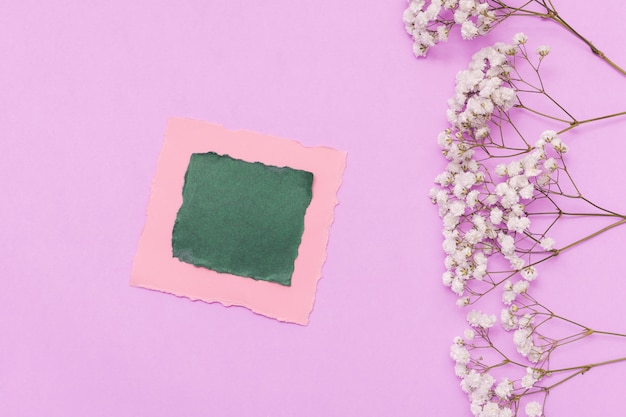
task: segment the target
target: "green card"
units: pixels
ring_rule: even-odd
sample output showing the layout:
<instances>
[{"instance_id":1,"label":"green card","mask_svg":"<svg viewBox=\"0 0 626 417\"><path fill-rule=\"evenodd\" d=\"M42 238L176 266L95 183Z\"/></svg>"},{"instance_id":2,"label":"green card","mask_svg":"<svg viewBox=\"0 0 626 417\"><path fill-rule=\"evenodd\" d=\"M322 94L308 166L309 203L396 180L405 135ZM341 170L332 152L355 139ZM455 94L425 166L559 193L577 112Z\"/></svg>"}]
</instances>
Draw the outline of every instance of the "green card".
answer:
<instances>
[{"instance_id":1,"label":"green card","mask_svg":"<svg viewBox=\"0 0 626 417\"><path fill-rule=\"evenodd\" d=\"M183 190L183 203L178 212L172 235L173 256L185 262L217 271L290 286L296 258L304 229L304 216L312 197L313 173L286 167L273 167L258 162L252 163L210 152L199 154L192 154L186 174Z\"/></svg>"}]
</instances>

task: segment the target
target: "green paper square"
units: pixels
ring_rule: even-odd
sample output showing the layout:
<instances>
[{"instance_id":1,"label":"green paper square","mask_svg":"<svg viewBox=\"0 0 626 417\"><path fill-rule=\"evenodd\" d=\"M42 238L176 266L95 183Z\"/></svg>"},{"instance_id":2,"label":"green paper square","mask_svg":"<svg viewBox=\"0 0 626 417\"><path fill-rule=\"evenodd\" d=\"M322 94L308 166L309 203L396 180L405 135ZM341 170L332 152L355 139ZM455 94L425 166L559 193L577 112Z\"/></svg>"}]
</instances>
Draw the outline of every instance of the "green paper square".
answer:
<instances>
[{"instance_id":1,"label":"green paper square","mask_svg":"<svg viewBox=\"0 0 626 417\"><path fill-rule=\"evenodd\" d=\"M178 212L172 235L173 256L184 262L231 274L290 286L296 258L304 229L304 216L312 197L313 173L286 167L273 167L258 162L252 163L210 152L201 154L193 153L186 173L183 189L183 203Z\"/></svg>"}]
</instances>

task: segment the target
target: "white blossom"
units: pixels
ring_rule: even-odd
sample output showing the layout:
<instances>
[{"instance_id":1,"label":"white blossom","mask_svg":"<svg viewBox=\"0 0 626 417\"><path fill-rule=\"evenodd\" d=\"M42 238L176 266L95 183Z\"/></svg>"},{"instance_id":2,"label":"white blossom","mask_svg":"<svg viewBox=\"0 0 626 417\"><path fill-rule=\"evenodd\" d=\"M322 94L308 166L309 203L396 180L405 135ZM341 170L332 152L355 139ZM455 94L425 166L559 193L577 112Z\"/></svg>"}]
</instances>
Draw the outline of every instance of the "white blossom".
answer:
<instances>
[{"instance_id":1,"label":"white blossom","mask_svg":"<svg viewBox=\"0 0 626 417\"><path fill-rule=\"evenodd\" d=\"M495 315L484 314L480 311L476 310L472 310L466 317L467 321L472 327L489 328L493 326L497 320Z\"/></svg>"},{"instance_id":2,"label":"white blossom","mask_svg":"<svg viewBox=\"0 0 626 417\"><path fill-rule=\"evenodd\" d=\"M540 242L540 245L544 250L549 251L553 249L555 243L554 239L553 239L549 237L545 237L547 238L543 238Z\"/></svg>"},{"instance_id":3,"label":"white blossom","mask_svg":"<svg viewBox=\"0 0 626 417\"><path fill-rule=\"evenodd\" d=\"M536 268L532 266L527 266L520 271L520 273L525 280L530 281L535 280L538 274Z\"/></svg>"},{"instance_id":4,"label":"white blossom","mask_svg":"<svg viewBox=\"0 0 626 417\"><path fill-rule=\"evenodd\" d=\"M513 330L517 328L518 326L518 322L517 318L512 312L510 308L506 308L501 311L501 323L503 328L507 331Z\"/></svg>"},{"instance_id":5,"label":"white blossom","mask_svg":"<svg viewBox=\"0 0 626 417\"><path fill-rule=\"evenodd\" d=\"M521 382L521 386L526 389L529 389L533 387L539 380L541 375L539 371L530 367L526 367L526 374L522 377Z\"/></svg>"},{"instance_id":6,"label":"white blossom","mask_svg":"<svg viewBox=\"0 0 626 417\"><path fill-rule=\"evenodd\" d=\"M513 382L507 378L504 378L496 387L495 391L496 396L502 400L506 400L510 398L513 393L514 387Z\"/></svg>"},{"instance_id":7,"label":"white blossom","mask_svg":"<svg viewBox=\"0 0 626 417\"><path fill-rule=\"evenodd\" d=\"M546 45L541 45L543 46L539 46L536 50L536 53L541 57L539 58L543 58L548 55L551 49L550 47Z\"/></svg>"},{"instance_id":8,"label":"white blossom","mask_svg":"<svg viewBox=\"0 0 626 417\"><path fill-rule=\"evenodd\" d=\"M516 34L515 34L513 38L513 40L514 44L519 45L524 44L526 43L528 39L526 35L524 33L520 32Z\"/></svg>"},{"instance_id":9,"label":"white blossom","mask_svg":"<svg viewBox=\"0 0 626 417\"><path fill-rule=\"evenodd\" d=\"M451 346L450 351L450 356L456 363L460 363L466 365L470 360L470 355L468 350L464 346L460 346L456 343Z\"/></svg>"},{"instance_id":10,"label":"white blossom","mask_svg":"<svg viewBox=\"0 0 626 417\"><path fill-rule=\"evenodd\" d=\"M536 401L532 401L528 403L527 402L525 409L525 411L528 417L540 417L543 413L541 404Z\"/></svg>"}]
</instances>

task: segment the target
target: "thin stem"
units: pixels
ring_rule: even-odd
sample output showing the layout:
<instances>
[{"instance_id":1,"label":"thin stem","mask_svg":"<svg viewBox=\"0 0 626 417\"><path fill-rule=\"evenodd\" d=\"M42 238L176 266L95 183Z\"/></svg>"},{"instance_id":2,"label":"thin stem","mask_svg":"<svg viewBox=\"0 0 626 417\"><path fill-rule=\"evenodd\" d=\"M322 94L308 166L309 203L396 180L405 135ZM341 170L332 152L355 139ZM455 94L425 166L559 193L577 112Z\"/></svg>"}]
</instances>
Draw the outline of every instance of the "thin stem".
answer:
<instances>
[{"instance_id":1,"label":"thin stem","mask_svg":"<svg viewBox=\"0 0 626 417\"><path fill-rule=\"evenodd\" d=\"M520 104L516 106L516 107L530 112L549 119L564 123L566 123L571 125L573 123L572 122L553 116L546 114L540 112L527 107L523 104Z\"/></svg>"},{"instance_id":2,"label":"thin stem","mask_svg":"<svg viewBox=\"0 0 626 417\"><path fill-rule=\"evenodd\" d=\"M618 221L599 230L585 237L567 245L555 251L555 256L562 252L575 246L588 240L605 232L622 224L626 223L626 219L622 219Z\"/></svg>"},{"instance_id":3,"label":"thin stem","mask_svg":"<svg viewBox=\"0 0 626 417\"><path fill-rule=\"evenodd\" d=\"M562 18L558 14L555 10L548 9L547 18L548 18L562 26L580 40L584 42L591 50L593 54L594 54L603 60L613 68L622 74L626 76L626 71L610 59L600 50L571 26Z\"/></svg>"},{"instance_id":4,"label":"thin stem","mask_svg":"<svg viewBox=\"0 0 626 417\"><path fill-rule=\"evenodd\" d=\"M626 111L622 112L620 112L588 119L580 121L576 120L572 122L570 122L570 126L558 132L558 134L561 134L570 130L583 124L607 119L626 115Z\"/></svg>"},{"instance_id":5,"label":"thin stem","mask_svg":"<svg viewBox=\"0 0 626 417\"><path fill-rule=\"evenodd\" d=\"M606 365L622 362L626 361L626 357L623 357L614 359L586 365L569 367L565 368L555 369L548 371L553 373L557 372L564 372L568 371L577 370L585 372L593 368Z\"/></svg>"},{"instance_id":6,"label":"thin stem","mask_svg":"<svg viewBox=\"0 0 626 417\"><path fill-rule=\"evenodd\" d=\"M625 70L610 59L600 50L576 30L558 14L556 9L551 1L548 1L549 5L544 1L534 1L539 5L545 9L545 13L523 9L523 7L527 6L530 2L525 3L522 7L514 7L506 5L502 0L497 0L493 2L510 11L506 16L527 16L538 17L548 19L556 23L565 29L588 46L593 54L597 56L604 61L614 69L626 77L626 70Z\"/></svg>"}]
</instances>

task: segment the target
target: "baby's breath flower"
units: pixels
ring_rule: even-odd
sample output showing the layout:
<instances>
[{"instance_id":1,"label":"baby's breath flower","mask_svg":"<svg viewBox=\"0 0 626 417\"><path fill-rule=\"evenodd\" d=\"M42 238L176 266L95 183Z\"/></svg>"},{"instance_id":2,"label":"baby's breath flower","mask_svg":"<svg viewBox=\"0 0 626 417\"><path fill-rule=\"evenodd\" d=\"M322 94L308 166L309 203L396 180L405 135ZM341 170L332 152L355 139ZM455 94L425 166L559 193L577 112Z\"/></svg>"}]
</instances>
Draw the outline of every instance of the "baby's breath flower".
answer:
<instances>
[{"instance_id":1,"label":"baby's breath flower","mask_svg":"<svg viewBox=\"0 0 626 417\"><path fill-rule=\"evenodd\" d=\"M550 143L553 139L557 137L557 132L553 130L546 130L541 134L540 139L541 140L547 143Z\"/></svg>"},{"instance_id":2,"label":"baby's breath flower","mask_svg":"<svg viewBox=\"0 0 626 417\"><path fill-rule=\"evenodd\" d=\"M555 243L554 239L553 239L549 237L545 237L547 238L543 238L540 242L540 246L545 250L548 251L553 250L554 245Z\"/></svg>"},{"instance_id":3,"label":"baby's breath flower","mask_svg":"<svg viewBox=\"0 0 626 417\"><path fill-rule=\"evenodd\" d=\"M520 32L516 34L515 34L513 38L513 43L516 45L521 45L526 43L528 39L526 35L524 33Z\"/></svg>"},{"instance_id":4,"label":"baby's breath flower","mask_svg":"<svg viewBox=\"0 0 626 417\"><path fill-rule=\"evenodd\" d=\"M541 404L536 401L532 401L528 403L527 402L525 409L525 411L528 417L540 417L543 413Z\"/></svg>"},{"instance_id":5,"label":"baby's breath flower","mask_svg":"<svg viewBox=\"0 0 626 417\"><path fill-rule=\"evenodd\" d=\"M475 38L479 33L479 31L474 22L470 20L464 20L461 26L461 33L463 38L468 40L471 39Z\"/></svg>"},{"instance_id":6,"label":"baby's breath flower","mask_svg":"<svg viewBox=\"0 0 626 417\"><path fill-rule=\"evenodd\" d=\"M506 308L501 311L501 315L500 319L503 328L507 331L513 330L517 328L518 322L517 318L514 314L511 308Z\"/></svg>"},{"instance_id":7,"label":"baby's breath flower","mask_svg":"<svg viewBox=\"0 0 626 417\"><path fill-rule=\"evenodd\" d=\"M536 278L538 274L536 268L532 266L528 266L524 268L520 272L522 276L526 281L531 281L535 279Z\"/></svg>"},{"instance_id":8,"label":"baby's breath flower","mask_svg":"<svg viewBox=\"0 0 626 417\"><path fill-rule=\"evenodd\" d=\"M493 326L497 320L495 315L484 314L478 310L474 310L467 314L467 322L473 327L477 327L485 329L489 328Z\"/></svg>"},{"instance_id":9,"label":"baby's breath flower","mask_svg":"<svg viewBox=\"0 0 626 417\"><path fill-rule=\"evenodd\" d=\"M465 364L456 362L458 363L456 363L454 368L455 370L455 375L460 378L462 378L466 376L468 372L468 370Z\"/></svg>"},{"instance_id":10,"label":"baby's breath flower","mask_svg":"<svg viewBox=\"0 0 626 417\"><path fill-rule=\"evenodd\" d=\"M506 400L510 398L513 393L514 387L512 381L505 377L497 386L495 390L495 394L502 400Z\"/></svg>"},{"instance_id":11,"label":"baby's breath flower","mask_svg":"<svg viewBox=\"0 0 626 417\"><path fill-rule=\"evenodd\" d=\"M542 59L548 55L551 49L550 47L546 45L541 45L543 46L539 46L536 50L536 52L540 57L540 59Z\"/></svg>"},{"instance_id":12,"label":"baby's breath flower","mask_svg":"<svg viewBox=\"0 0 626 417\"><path fill-rule=\"evenodd\" d=\"M462 298L458 298L456 303L458 307L464 307L470 304L470 300L469 297L460 297Z\"/></svg>"},{"instance_id":13,"label":"baby's breath flower","mask_svg":"<svg viewBox=\"0 0 626 417\"><path fill-rule=\"evenodd\" d=\"M442 247L445 257L442 283L456 293L456 304L464 309L495 289L505 307L500 311L499 328L508 332L507 340L511 341L522 358L504 358L503 362L490 362L493 358L482 353L493 348L504 357L511 349L498 350L499 338L495 315L474 310L467 314L468 329L450 347L450 356L455 363L455 373L461 380L461 388L467 393L472 413L479 417L510 417L521 414L526 399L519 401L522 395L531 395L546 389L535 384L549 372L550 357L559 342L544 333L549 326L542 326L545 321L560 318L548 314L529 291L532 281L537 278L539 265L556 254L554 239L545 236L554 223L543 221L547 216L562 217L557 201L567 193L561 182L571 180L564 155L569 150L555 130L544 130L534 145L523 136L524 131L514 124L517 111L529 110L525 94L540 83L521 83L525 73L516 66L527 61L538 71L537 58L527 56L527 36L518 32L511 43L499 43L475 53L466 69L457 74L454 94L448 102L447 116L450 127L438 135L437 142L447 162L446 169L435 178L437 186L429 191L429 199L437 205L443 228ZM425 55L432 46L447 39L449 31L456 25L465 39L480 36L497 23L499 18L486 0L411 0L404 16L407 29L415 39L416 54ZM526 370L526 375L502 379L499 385L487 371L492 368L513 369L522 364L534 364ZM528 417L539 417L543 412L536 401L525 407ZM550 48L543 45L536 50L540 60L549 54ZM507 134L514 131L516 137L510 142ZM553 116L549 122L556 125L560 120Z\"/></svg>"},{"instance_id":14,"label":"baby's breath flower","mask_svg":"<svg viewBox=\"0 0 626 417\"><path fill-rule=\"evenodd\" d=\"M562 153L566 153L568 151L568 147L562 142L560 138L555 138L551 143L551 145L555 151L562 154Z\"/></svg>"},{"instance_id":15,"label":"baby's breath flower","mask_svg":"<svg viewBox=\"0 0 626 417\"><path fill-rule=\"evenodd\" d=\"M523 280L516 282L513 286L512 291L517 295L525 293L528 289L530 280ZM526 269L522 270L525 271ZM528 267L531 268L533 267Z\"/></svg>"},{"instance_id":16,"label":"baby's breath flower","mask_svg":"<svg viewBox=\"0 0 626 417\"><path fill-rule=\"evenodd\" d=\"M469 351L464 347L466 346L461 346L454 342L450 349L450 355L453 360L458 363L465 365L470 362L470 356Z\"/></svg>"},{"instance_id":17,"label":"baby's breath flower","mask_svg":"<svg viewBox=\"0 0 626 417\"><path fill-rule=\"evenodd\" d=\"M526 389L530 389L531 388L539 381L541 374L539 371L533 368L527 366L526 370L526 374L522 377L521 382L521 386Z\"/></svg>"},{"instance_id":18,"label":"baby's breath flower","mask_svg":"<svg viewBox=\"0 0 626 417\"><path fill-rule=\"evenodd\" d=\"M525 263L524 259L521 258L515 255L511 255L506 257L510 264L512 269L516 271L519 271L524 267Z\"/></svg>"}]
</instances>

